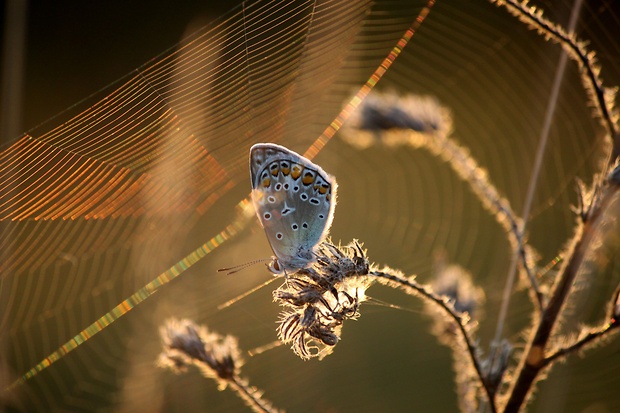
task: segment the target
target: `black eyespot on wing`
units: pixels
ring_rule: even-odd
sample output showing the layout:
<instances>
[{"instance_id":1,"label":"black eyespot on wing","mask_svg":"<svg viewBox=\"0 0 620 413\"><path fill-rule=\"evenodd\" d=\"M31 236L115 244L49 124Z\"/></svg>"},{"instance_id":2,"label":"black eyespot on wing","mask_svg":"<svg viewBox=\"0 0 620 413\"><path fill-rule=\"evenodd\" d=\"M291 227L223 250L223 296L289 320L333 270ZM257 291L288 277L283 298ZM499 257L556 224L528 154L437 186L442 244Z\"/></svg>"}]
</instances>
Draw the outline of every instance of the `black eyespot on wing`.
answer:
<instances>
[{"instance_id":1,"label":"black eyespot on wing","mask_svg":"<svg viewBox=\"0 0 620 413\"><path fill-rule=\"evenodd\" d=\"M288 207L284 206L286 207L281 211L281 215L284 216L285 216L294 211L295 210Z\"/></svg>"}]
</instances>

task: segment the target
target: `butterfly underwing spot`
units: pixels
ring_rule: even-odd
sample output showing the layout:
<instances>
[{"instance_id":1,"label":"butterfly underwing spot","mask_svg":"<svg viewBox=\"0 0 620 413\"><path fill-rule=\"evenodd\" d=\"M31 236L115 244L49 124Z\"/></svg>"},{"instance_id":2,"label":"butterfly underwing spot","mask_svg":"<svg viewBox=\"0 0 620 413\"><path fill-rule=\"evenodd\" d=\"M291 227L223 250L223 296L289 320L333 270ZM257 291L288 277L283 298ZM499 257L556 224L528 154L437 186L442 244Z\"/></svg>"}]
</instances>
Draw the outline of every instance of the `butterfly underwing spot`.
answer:
<instances>
[{"instance_id":1,"label":"butterfly underwing spot","mask_svg":"<svg viewBox=\"0 0 620 413\"><path fill-rule=\"evenodd\" d=\"M277 233L276 236L277 239L280 240L283 238L283 234L281 233Z\"/></svg>"},{"instance_id":2,"label":"butterfly underwing spot","mask_svg":"<svg viewBox=\"0 0 620 413\"><path fill-rule=\"evenodd\" d=\"M274 203L276 202L276 198L273 196L268 196L267 198L268 202L273 204Z\"/></svg>"},{"instance_id":3,"label":"butterfly underwing spot","mask_svg":"<svg viewBox=\"0 0 620 413\"><path fill-rule=\"evenodd\" d=\"M268 171L266 170L264 170L261 174L261 178L260 178L262 186L266 188L270 186L271 182L271 179Z\"/></svg>"},{"instance_id":4,"label":"butterfly underwing spot","mask_svg":"<svg viewBox=\"0 0 620 413\"><path fill-rule=\"evenodd\" d=\"M278 175L279 171L279 165L277 162L273 162L270 166L269 168L272 176L276 177Z\"/></svg>"},{"instance_id":5,"label":"butterfly underwing spot","mask_svg":"<svg viewBox=\"0 0 620 413\"><path fill-rule=\"evenodd\" d=\"M300 177L303 170L303 168L301 165L297 164L293 164L292 168L291 169L291 177L295 180L296 180Z\"/></svg>"},{"instance_id":6,"label":"butterfly underwing spot","mask_svg":"<svg viewBox=\"0 0 620 413\"><path fill-rule=\"evenodd\" d=\"M264 219L266 220L270 220L272 216L270 213L266 212L263 216Z\"/></svg>"},{"instance_id":7,"label":"butterfly underwing spot","mask_svg":"<svg viewBox=\"0 0 620 413\"><path fill-rule=\"evenodd\" d=\"M320 219L324 219L325 218L324 214L318 214L318 218Z\"/></svg>"},{"instance_id":8,"label":"butterfly underwing spot","mask_svg":"<svg viewBox=\"0 0 620 413\"><path fill-rule=\"evenodd\" d=\"M291 228L293 231L297 231L299 227L297 223L293 223L291 226Z\"/></svg>"},{"instance_id":9,"label":"butterfly underwing spot","mask_svg":"<svg viewBox=\"0 0 620 413\"><path fill-rule=\"evenodd\" d=\"M308 195L306 193L302 193L300 196L300 199L304 201L307 201L308 199Z\"/></svg>"},{"instance_id":10,"label":"butterfly underwing spot","mask_svg":"<svg viewBox=\"0 0 620 413\"><path fill-rule=\"evenodd\" d=\"M309 202L314 205L320 205L320 203L319 199L315 198L310 198Z\"/></svg>"},{"instance_id":11,"label":"butterfly underwing spot","mask_svg":"<svg viewBox=\"0 0 620 413\"><path fill-rule=\"evenodd\" d=\"M315 176L314 172L310 170L306 170L303 175L302 182L303 184L307 186L313 183L315 178Z\"/></svg>"},{"instance_id":12,"label":"butterfly underwing spot","mask_svg":"<svg viewBox=\"0 0 620 413\"><path fill-rule=\"evenodd\" d=\"M282 185L281 183L277 183L274 188L276 191L280 191L282 189Z\"/></svg>"},{"instance_id":13,"label":"butterfly underwing spot","mask_svg":"<svg viewBox=\"0 0 620 413\"><path fill-rule=\"evenodd\" d=\"M290 163L287 161L281 161L280 164L280 170L284 176L288 176L291 170L290 167Z\"/></svg>"}]
</instances>

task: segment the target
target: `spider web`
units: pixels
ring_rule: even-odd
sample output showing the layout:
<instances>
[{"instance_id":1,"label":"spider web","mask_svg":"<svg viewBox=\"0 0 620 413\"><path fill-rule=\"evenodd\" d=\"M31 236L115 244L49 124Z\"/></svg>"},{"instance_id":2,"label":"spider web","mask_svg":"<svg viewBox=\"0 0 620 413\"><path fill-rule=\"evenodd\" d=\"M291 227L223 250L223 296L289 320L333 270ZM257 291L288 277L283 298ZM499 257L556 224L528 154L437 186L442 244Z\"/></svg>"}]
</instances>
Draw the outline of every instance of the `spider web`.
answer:
<instances>
[{"instance_id":1,"label":"spider web","mask_svg":"<svg viewBox=\"0 0 620 413\"><path fill-rule=\"evenodd\" d=\"M173 377L153 366L160 348L156 327L168 316L190 317L224 333L237 334L246 350L273 340L277 310L264 290L221 312L216 306L268 278L261 265L229 277L216 274L215 269L270 256L269 248L257 224L235 227L236 239L223 245L218 233L237 220L236 205L249 193L247 150L255 142L277 142L303 153L325 129L386 56L427 2L254 1L245 3L187 35L180 44L2 148L0 217L2 221L2 350L8 363L2 378L8 385L78 333L210 239L209 258L194 262L180 277L93 337L12 392L6 404L20 411L146 410L223 411L242 408L240 402L194 375ZM495 6L484 2L440 1L381 82L381 90L434 96L453 113L454 137L471 152L518 213L523 204L560 50ZM422 150L376 146L361 151L335 138L315 160L339 181L339 199L332 234L335 239L364 241L371 259L427 278L431 274L434 253L440 250L473 273L487 295L486 317L480 331L482 341L491 339L511 252L503 230L446 164ZM334 355L320 364L302 363L283 348L250 360L245 373L275 404L293 411L316 410L356 411L392 410L453 411L455 404L449 354L430 337L427 318L372 308L355 324L347 327ZM603 150L602 133L589 107L575 67L569 63L560 95L532 214L527 217L530 239L544 263L554 258L570 233L575 218L568 205L575 204L574 179L580 177L590 182ZM612 344L588 359L566 363L542 387L532 409L574 411L601 406L613 412L620 407L617 389L617 345ZM584 6L577 33L597 52L607 86L619 85L618 14L609 1ZM508 322L509 338L519 344L518 330L528 323L530 306L525 293L517 293ZM573 3L540 4L555 22L566 23ZM398 294L370 290L386 302L403 302Z\"/></svg>"}]
</instances>

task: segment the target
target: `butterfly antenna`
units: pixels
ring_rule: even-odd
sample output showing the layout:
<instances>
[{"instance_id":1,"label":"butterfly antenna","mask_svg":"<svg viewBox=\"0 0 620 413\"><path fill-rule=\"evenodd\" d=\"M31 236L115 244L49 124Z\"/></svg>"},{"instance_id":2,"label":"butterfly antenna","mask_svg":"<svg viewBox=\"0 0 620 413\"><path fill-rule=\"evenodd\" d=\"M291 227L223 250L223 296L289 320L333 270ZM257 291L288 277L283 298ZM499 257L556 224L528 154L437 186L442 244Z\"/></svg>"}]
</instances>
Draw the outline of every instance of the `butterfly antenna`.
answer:
<instances>
[{"instance_id":1,"label":"butterfly antenna","mask_svg":"<svg viewBox=\"0 0 620 413\"><path fill-rule=\"evenodd\" d=\"M251 266L261 262L269 261L271 259L258 259L246 263L231 267L218 269L219 270L216 271L221 272L227 271L227 275L233 274L243 270Z\"/></svg>"},{"instance_id":2,"label":"butterfly antenna","mask_svg":"<svg viewBox=\"0 0 620 413\"><path fill-rule=\"evenodd\" d=\"M218 306L217 309L220 310L224 309L246 297L271 283L272 282L278 278L274 277L257 286L237 296Z\"/></svg>"}]
</instances>

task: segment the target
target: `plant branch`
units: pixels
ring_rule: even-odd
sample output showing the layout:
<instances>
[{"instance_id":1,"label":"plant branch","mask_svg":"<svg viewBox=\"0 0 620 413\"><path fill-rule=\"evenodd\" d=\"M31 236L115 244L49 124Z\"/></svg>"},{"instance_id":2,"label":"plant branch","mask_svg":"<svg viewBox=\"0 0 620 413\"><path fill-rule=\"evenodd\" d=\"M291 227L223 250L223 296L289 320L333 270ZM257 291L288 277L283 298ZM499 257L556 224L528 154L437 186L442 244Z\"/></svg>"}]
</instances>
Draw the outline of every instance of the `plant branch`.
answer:
<instances>
[{"instance_id":1,"label":"plant branch","mask_svg":"<svg viewBox=\"0 0 620 413\"><path fill-rule=\"evenodd\" d=\"M444 298L435 294L425 286L417 283L410 278L406 278L383 271L375 270L371 270L368 275L388 281L386 284L401 288L408 293L413 292L421 295L433 302L443 309L448 316L454 321L458 328L465 343L472 364L476 372L477 377L488 398L490 408L492 413L497 413L492 390L488 387L484 377L482 368L476 356L476 348L469 336L466 328L467 318L461 313L455 311Z\"/></svg>"},{"instance_id":2,"label":"plant branch","mask_svg":"<svg viewBox=\"0 0 620 413\"><path fill-rule=\"evenodd\" d=\"M255 388L248 385L244 379L242 379L235 375L229 379L228 386L239 395L239 396L254 412L261 413L276 413L281 411L274 408L271 403L266 401L261 397L261 393Z\"/></svg>"},{"instance_id":3,"label":"plant branch","mask_svg":"<svg viewBox=\"0 0 620 413\"><path fill-rule=\"evenodd\" d=\"M572 245L566 255L568 257L563 266L546 308L526 349L525 354L514 375L516 379L508 392L509 397L504 412L518 412L529 393L533 384L541 370L548 365L544 354L555 323L559 316L579 270L589 251L591 243L597 234L601 217L618 192L619 187L615 185L609 185L605 190L600 192L600 201L593 201L592 206L585 218L584 224L579 226Z\"/></svg>"},{"instance_id":4,"label":"plant branch","mask_svg":"<svg viewBox=\"0 0 620 413\"><path fill-rule=\"evenodd\" d=\"M501 196L499 192L470 155L453 140L442 134L438 134L431 139L437 147L436 151L450 155L447 159L448 164L470 185L473 191L487 208L494 214L500 223L507 231L516 255L519 259L530 283L530 287L533 293L535 304L538 310L542 312L543 298L535 276L529 266L523 231L523 220L514 213L507 199Z\"/></svg>"},{"instance_id":5,"label":"plant branch","mask_svg":"<svg viewBox=\"0 0 620 413\"><path fill-rule=\"evenodd\" d=\"M573 344L567 347L559 349L554 353L544 359L544 364L547 365L560 358L565 357L581 349L586 345L596 340L601 340L613 331L620 327L620 323L613 318L612 321L604 325L597 330L593 330Z\"/></svg>"},{"instance_id":6,"label":"plant branch","mask_svg":"<svg viewBox=\"0 0 620 413\"><path fill-rule=\"evenodd\" d=\"M528 263L528 252L524 238L522 219L516 215L507 199L500 195L499 191L493 184L489 178L487 172L483 170L465 148L461 147L457 142L449 137L450 128L446 126L439 132L422 134L414 131L409 132L410 137L409 144L415 147L423 147L429 150L432 154L441 158L450 166L457 175L467 183L486 209L492 213L496 220L507 232L509 241L513 249L515 260L514 265L516 270L517 258L521 265L529 282L534 304L538 311L542 311L543 303L543 295L539 287L537 280ZM451 120L446 119L443 123L451 124Z\"/></svg>"},{"instance_id":7,"label":"plant branch","mask_svg":"<svg viewBox=\"0 0 620 413\"><path fill-rule=\"evenodd\" d=\"M528 5L526 0L522 2L515 0L488 0L499 6L503 6L512 14L531 27L537 30L546 37L550 38L561 44L569 56L578 63L582 76L582 80L585 88L589 93L600 117L602 126L610 137L613 145L608 164L609 167L620 154L620 136L617 123L618 115L613 105L613 99L609 96L605 96L612 91L606 91L599 76L600 69L596 67L594 60L594 54L586 50L583 42L577 41L573 33L568 33L560 26L553 23L545 18L540 11Z\"/></svg>"}]
</instances>

